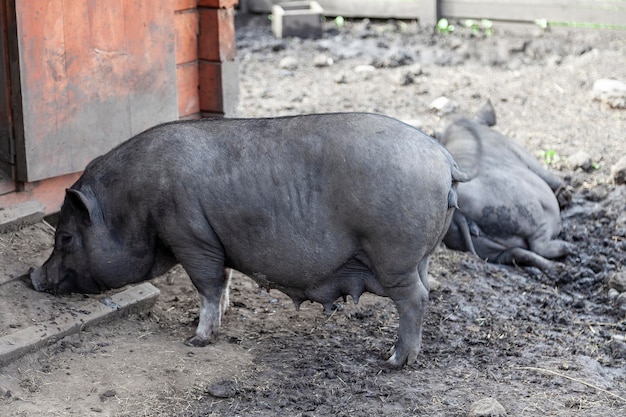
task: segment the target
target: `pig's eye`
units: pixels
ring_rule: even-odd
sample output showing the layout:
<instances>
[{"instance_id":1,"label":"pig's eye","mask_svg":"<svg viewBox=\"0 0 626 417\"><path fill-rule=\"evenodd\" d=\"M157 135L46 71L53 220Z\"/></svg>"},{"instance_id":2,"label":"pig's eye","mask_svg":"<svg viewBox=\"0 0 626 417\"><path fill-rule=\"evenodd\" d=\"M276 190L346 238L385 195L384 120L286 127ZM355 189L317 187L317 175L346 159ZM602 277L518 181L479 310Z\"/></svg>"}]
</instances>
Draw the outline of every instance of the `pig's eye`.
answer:
<instances>
[{"instance_id":1,"label":"pig's eye","mask_svg":"<svg viewBox=\"0 0 626 417\"><path fill-rule=\"evenodd\" d=\"M73 235L66 233L60 233L57 237L56 246L59 248L63 248L68 246L72 243L73 239Z\"/></svg>"}]
</instances>

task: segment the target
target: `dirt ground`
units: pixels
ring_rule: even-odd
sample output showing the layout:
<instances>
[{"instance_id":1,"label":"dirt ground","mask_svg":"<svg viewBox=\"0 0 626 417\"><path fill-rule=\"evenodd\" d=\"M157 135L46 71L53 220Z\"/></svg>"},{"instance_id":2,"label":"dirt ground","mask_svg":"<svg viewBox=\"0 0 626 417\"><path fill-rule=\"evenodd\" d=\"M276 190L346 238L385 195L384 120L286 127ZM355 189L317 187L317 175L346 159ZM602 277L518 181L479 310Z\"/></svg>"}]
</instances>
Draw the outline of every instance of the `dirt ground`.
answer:
<instances>
[{"instance_id":1,"label":"dirt ground","mask_svg":"<svg viewBox=\"0 0 626 417\"><path fill-rule=\"evenodd\" d=\"M474 110L490 97L498 114L497 129L519 141L540 158L550 155L550 167L571 187L572 203L564 209L562 238L575 244L577 253L564 259L559 273L545 274L535 269L491 265L469 255L439 247L431 262L432 293L424 328L423 350L416 364L398 371L385 365L382 357L393 344L398 320L390 299L364 295L359 304L337 302L331 315L324 314L321 305L305 303L298 313L289 299L277 291L259 292L255 282L236 274L219 342L204 348L189 348L182 343L196 328L198 309L196 292L180 267L153 281L162 293L154 309L80 331L0 369L0 416L276 416L468 416L473 403L488 396L497 400L510 416L626 416L626 313L609 296L608 280L623 271L626 255L626 189L610 181L610 169L626 152L626 110L614 109L591 98L593 81L606 77L626 81L626 35L622 32L586 30L542 30L537 27L502 27L496 23L493 36L460 27L452 34L434 34L412 22L350 20L342 27L328 20L322 40L274 39L265 16L239 17L237 31L240 65L240 115L260 116L339 111L372 111L411 121L430 133L443 129L454 115ZM27 282L19 278L0 286L0 335L55 317L59 308L79 308L84 296L55 297L34 292ZM52 233L42 223L0 237L0 273L17 277L44 260L51 249ZM432 102L442 95L457 103L459 110L445 117L429 108ZM568 158L581 150L590 154L594 167L589 172L572 169Z\"/></svg>"}]
</instances>

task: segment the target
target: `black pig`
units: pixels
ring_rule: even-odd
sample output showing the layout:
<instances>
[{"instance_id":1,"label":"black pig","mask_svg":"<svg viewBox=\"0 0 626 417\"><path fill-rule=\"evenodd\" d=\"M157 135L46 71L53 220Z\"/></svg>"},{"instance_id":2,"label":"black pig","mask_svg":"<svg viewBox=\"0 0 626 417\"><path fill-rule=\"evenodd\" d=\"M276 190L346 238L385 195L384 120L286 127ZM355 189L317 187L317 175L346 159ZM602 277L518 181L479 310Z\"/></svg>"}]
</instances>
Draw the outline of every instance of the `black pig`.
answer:
<instances>
[{"instance_id":1,"label":"black pig","mask_svg":"<svg viewBox=\"0 0 626 417\"><path fill-rule=\"evenodd\" d=\"M442 137L441 141L463 168L478 159L478 172L471 181L458 185L459 209L455 212L450 228L443 241L451 249L471 252L493 263L531 265L547 271L555 268L551 259L562 257L573 252L573 245L556 238L561 229L559 204L555 195L563 186L562 181L542 167L536 159L517 143L489 127L495 124L495 112L489 100L481 109L475 123L464 119L450 125Z\"/></svg>"},{"instance_id":2,"label":"black pig","mask_svg":"<svg viewBox=\"0 0 626 417\"><path fill-rule=\"evenodd\" d=\"M201 302L200 319L195 335L188 340L189 345L206 345L218 332L229 282L223 268L233 268L247 274L265 288L275 288L289 295L298 307L303 300L320 301L328 310L338 297L349 295L356 301L364 291L393 298L399 314L398 339L388 361L397 366L415 361L420 348L423 316L428 296L428 259L447 231L456 203L456 182L468 180L442 145L416 129L391 118L372 114L348 113L258 119L181 121L165 124L147 130L91 162L77 182L66 193L55 238L54 251L44 265L30 273L35 289L61 293L76 292L92 293L150 279L181 262L199 293Z\"/></svg>"}]
</instances>

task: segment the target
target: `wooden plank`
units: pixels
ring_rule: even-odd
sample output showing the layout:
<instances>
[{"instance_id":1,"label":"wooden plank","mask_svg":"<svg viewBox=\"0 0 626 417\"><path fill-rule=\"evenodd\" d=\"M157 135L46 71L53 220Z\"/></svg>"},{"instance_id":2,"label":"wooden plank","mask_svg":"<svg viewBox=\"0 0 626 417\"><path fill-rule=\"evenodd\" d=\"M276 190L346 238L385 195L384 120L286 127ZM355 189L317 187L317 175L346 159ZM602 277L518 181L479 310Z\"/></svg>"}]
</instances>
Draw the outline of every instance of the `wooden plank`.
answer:
<instances>
[{"instance_id":1,"label":"wooden plank","mask_svg":"<svg viewBox=\"0 0 626 417\"><path fill-rule=\"evenodd\" d=\"M161 292L150 283L144 283L125 290L100 301L93 301L68 308L52 320L22 329L0 338L0 367L9 363L50 343L56 342L66 336L79 332L82 328L100 323L140 309L147 309L153 306Z\"/></svg>"},{"instance_id":2,"label":"wooden plank","mask_svg":"<svg viewBox=\"0 0 626 417\"><path fill-rule=\"evenodd\" d=\"M432 5L435 0L316 0L324 10L324 15L329 16L339 16L359 18L364 17L391 18L416 19L423 16L422 8L430 8L432 11ZM254 12L271 13L271 8L274 4L287 2L289 0L245 0L248 10Z\"/></svg>"},{"instance_id":3,"label":"wooden plank","mask_svg":"<svg viewBox=\"0 0 626 417\"><path fill-rule=\"evenodd\" d=\"M626 0L620 0L484 0L440 0L440 15L449 18L467 18L527 22L531 23L538 19L545 19L551 22L571 22L604 25L621 25L626 27Z\"/></svg>"},{"instance_id":4,"label":"wooden plank","mask_svg":"<svg viewBox=\"0 0 626 417\"><path fill-rule=\"evenodd\" d=\"M16 2L16 14L20 85L23 122L16 138L17 176L20 181L33 181L79 171L94 157L107 151L115 145L152 125L177 118L175 59L174 14L170 8L170 2L146 2L134 0L113 0L102 2L87 0L42 0L35 2Z\"/></svg>"},{"instance_id":5,"label":"wooden plank","mask_svg":"<svg viewBox=\"0 0 626 417\"><path fill-rule=\"evenodd\" d=\"M45 214L44 205L37 201L28 201L0 210L0 233L6 233L17 230L25 225L36 223L42 220Z\"/></svg>"}]
</instances>

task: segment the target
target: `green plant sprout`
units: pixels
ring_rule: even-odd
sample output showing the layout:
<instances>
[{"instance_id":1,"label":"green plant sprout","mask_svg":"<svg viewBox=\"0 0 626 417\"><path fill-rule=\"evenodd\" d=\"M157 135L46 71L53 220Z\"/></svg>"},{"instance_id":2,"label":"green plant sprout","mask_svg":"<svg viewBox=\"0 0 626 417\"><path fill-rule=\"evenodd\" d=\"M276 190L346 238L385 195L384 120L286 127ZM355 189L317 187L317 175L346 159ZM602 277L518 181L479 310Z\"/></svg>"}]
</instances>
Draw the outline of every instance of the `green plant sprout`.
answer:
<instances>
[{"instance_id":1,"label":"green plant sprout","mask_svg":"<svg viewBox=\"0 0 626 417\"><path fill-rule=\"evenodd\" d=\"M455 28L446 18L441 18L437 23L436 27L438 32L441 33L448 34L453 32Z\"/></svg>"},{"instance_id":2,"label":"green plant sprout","mask_svg":"<svg viewBox=\"0 0 626 417\"><path fill-rule=\"evenodd\" d=\"M604 24L596 23L574 22L567 22L549 21L543 17L539 19L535 19L534 23L544 30L548 29L550 26L557 27L564 27L581 28L592 29L615 30L626 30L626 25L618 24Z\"/></svg>"},{"instance_id":3,"label":"green plant sprout","mask_svg":"<svg viewBox=\"0 0 626 417\"><path fill-rule=\"evenodd\" d=\"M480 22L473 19L466 19L464 22L465 27L469 28L472 32L473 35L479 35L483 30L486 36L493 36L493 22L488 19L481 19Z\"/></svg>"},{"instance_id":4,"label":"green plant sprout","mask_svg":"<svg viewBox=\"0 0 626 417\"><path fill-rule=\"evenodd\" d=\"M540 157L541 157L546 165L553 165L560 161L561 159L554 149L550 149L546 150L541 150L538 152Z\"/></svg>"},{"instance_id":5,"label":"green plant sprout","mask_svg":"<svg viewBox=\"0 0 626 417\"><path fill-rule=\"evenodd\" d=\"M493 34L493 23L491 20L487 19L481 19L480 25L484 31L486 36L492 36Z\"/></svg>"}]
</instances>

